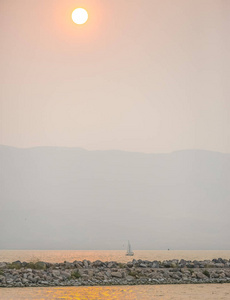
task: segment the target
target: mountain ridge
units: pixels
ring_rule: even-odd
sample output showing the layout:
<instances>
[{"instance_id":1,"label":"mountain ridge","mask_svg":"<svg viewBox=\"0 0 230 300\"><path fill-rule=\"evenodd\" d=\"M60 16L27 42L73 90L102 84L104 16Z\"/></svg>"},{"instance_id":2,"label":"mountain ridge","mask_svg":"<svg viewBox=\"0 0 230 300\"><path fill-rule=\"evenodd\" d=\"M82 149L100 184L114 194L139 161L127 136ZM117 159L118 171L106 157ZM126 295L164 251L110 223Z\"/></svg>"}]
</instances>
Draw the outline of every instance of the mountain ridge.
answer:
<instances>
[{"instance_id":1,"label":"mountain ridge","mask_svg":"<svg viewBox=\"0 0 230 300\"><path fill-rule=\"evenodd\" d=\"M24 147L12 146L1 144L0 143L0 148L9 148L21 150L43 149L55 149L76 150L80 150L88 152L115 152L130 153L151 155L158 154L162 155L165 154L171 154L179 152L190 152L192 151L203 152L218 153L223 154L230 155L230 153L211 150L202 149L194 148L190 148L179 150L175 150L168 152L148 152L132 151L116 149L99 150L99 149L91 150L84 148L80 147L76 147L56 146L42 146Z\"/></svg>"}]
</instances>

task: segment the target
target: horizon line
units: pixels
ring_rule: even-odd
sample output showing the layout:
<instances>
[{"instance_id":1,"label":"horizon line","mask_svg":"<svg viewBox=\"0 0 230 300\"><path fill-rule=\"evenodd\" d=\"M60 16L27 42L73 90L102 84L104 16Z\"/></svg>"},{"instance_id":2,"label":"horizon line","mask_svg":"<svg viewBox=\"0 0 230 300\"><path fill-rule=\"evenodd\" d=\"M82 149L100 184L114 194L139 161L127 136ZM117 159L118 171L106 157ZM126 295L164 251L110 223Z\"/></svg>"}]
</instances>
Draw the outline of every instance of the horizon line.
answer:
<instances>
[{"instance_id":1,"label":"horizon line","mask_svg":"<svg viewBox=\"0 0 230 300\"><path fill-rule=\"evenodd\" d=\"M135 151L116 149L105 149L107 150L98 149L92 150L88 149L78 146L36 146L26 147L14 146L2 144L0 144L0 147L13 148L22 150L26 150L42 148L52 148L71 149L76 149L89 152L123 152L127 153L144 154L148 155L155 154L163 154L161 155L168 154L172 154L178 152L195 151L206 152L210 152L222 154L230 154L230 152L224 152L215 150L211 150L195 148L187 148L178 150L174 150L169 152L147 152Z\"/></svg>"}]
</instances>

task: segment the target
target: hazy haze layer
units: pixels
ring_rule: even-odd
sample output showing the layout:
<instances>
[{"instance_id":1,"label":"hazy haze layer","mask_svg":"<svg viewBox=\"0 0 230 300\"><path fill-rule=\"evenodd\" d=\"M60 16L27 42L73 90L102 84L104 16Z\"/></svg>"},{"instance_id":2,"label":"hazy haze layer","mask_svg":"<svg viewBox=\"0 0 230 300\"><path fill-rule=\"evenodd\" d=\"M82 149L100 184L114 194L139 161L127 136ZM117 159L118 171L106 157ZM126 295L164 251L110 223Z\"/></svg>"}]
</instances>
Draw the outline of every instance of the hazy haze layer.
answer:
<instances>
[{"instance_id":1,"label":"hazy haze layer","mask_svg":"<svg viewBox=\"0 0 230 300\"><path fill-rule=\"evenodd\" d=\"M205 151L181 151L168 154L151 154L133 153L118 151L87 151L75 148L48 148L20 149L0 146L0 180L1 184L0 195L0 249L120 249L129 238L137 249L230 249L229 231L230 223L229 213L230 209L230 189L229 185L230 173L230 155Z\"/></svg>"}]
</instances>

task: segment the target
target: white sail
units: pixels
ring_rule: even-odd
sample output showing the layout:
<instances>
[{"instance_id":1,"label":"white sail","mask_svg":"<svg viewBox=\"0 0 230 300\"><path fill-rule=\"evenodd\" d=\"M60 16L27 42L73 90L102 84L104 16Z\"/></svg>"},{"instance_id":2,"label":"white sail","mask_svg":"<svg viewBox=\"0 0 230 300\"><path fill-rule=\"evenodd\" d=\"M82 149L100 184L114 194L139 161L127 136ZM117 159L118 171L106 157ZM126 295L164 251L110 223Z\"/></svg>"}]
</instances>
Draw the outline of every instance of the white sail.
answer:
<instances>
[{"instance_id":1,"label":"white sail","mask_svg":"<svg viewBox=\"0 0 230 300\"><path fill-rule=\"evenodd\" d=\"M128 243L127 254L125 255L132 256L134 255L134 251L133 253L130 242L128 240Z\"/></svg>"}]
</instances>

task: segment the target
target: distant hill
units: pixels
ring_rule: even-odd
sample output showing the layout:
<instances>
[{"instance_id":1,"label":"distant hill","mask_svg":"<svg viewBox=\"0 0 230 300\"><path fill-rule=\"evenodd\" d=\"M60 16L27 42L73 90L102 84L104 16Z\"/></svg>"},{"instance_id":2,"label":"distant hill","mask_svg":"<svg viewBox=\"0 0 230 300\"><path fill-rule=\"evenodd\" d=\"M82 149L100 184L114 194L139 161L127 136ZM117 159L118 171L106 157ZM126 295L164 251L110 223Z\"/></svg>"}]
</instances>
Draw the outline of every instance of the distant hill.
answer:
<instances>
[{"instance_id":1,"label":"distant hill","mask_svg":"<svg viewBox=\"0 0 230 300\"><path fill-rule=\"evenodd\" d=\"M230 216L230 154L196 150L179 151L167 154L148 154L117 151L88 151L77 148L65 148L45 147L22 149L4 146L0 146L0 249L122 249L123 244L129 239L134 249L230 249Z\"/></svg>"}]
</instances>

